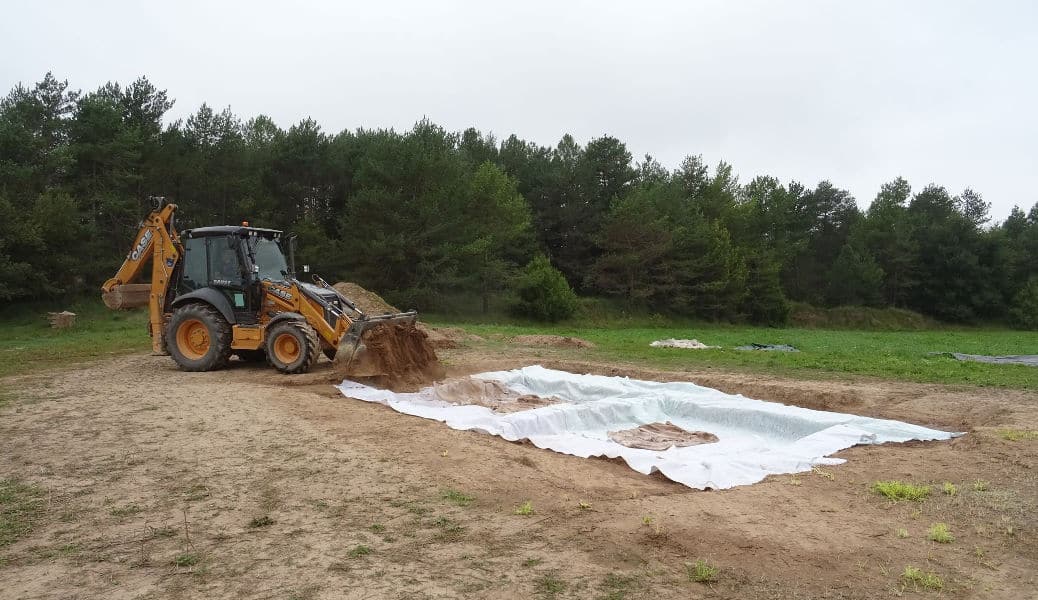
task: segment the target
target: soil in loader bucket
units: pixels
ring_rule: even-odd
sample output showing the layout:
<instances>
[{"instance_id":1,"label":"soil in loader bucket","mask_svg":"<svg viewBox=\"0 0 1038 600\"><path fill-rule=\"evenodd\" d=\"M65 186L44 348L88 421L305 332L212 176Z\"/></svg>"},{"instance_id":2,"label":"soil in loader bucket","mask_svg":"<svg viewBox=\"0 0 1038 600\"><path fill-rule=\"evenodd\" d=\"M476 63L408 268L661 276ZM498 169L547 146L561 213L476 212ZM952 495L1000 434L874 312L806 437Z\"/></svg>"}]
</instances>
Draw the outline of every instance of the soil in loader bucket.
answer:
<instances>
[{"instance_id":1,"label":"soil in loader bucket","mask_svg":"<svg viewBox=\"0 0 1038 600\"><path fill-rule=\"evenodd\" d=\"M398 391L415 391L445 377L445 370L440 363L424 331L419 330L413 317L409 319L383 321L367 326L360 337L360 343L355 345L347 336L341 344L334 360L334 367L337 375L367 384Z\"/></svg>"}]
</instances>

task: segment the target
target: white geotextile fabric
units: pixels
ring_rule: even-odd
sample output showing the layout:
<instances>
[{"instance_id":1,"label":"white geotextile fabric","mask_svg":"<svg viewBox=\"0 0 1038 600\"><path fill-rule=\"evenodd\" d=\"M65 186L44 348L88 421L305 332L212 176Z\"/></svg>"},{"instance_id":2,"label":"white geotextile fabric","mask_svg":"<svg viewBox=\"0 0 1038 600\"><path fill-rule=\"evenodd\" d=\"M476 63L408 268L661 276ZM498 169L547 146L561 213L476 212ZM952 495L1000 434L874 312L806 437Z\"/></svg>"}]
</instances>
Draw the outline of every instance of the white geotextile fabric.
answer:
<instances>
[{"instance_id":1,"label":"white geotextile fabric","mask_svg":"<svg viewBox=\"0 0 1038 600\"><path fill-rule=\"evenodd\" d=\"M695 339L679 339L669 338L671 339L657 340L650 343L650 347L665 347L687 349L719 349L721 346L715 346L707 345Z\"/></svg>"},{"instance_id":2,"label":"white geotextile fabric","mask_svg":"<svg viewBox=\"0 0 1038 600\"><path fill-rule=\"evenodd\" d=\"M854 445L917 440L946 440L960 435L900 422L810 409L750 399L685 382L658 383L619 377L580 375L533 366L515 370L483 373L472 377L498 381L517 393L559 398L565 402L508 414L499 414L483 406L455 405L435 399L432 387L413 393L395 393L346 380L338 387L345 396L386 405L402 413L445 422L452 429L482 431L512 441L527 440L539 447L585 458L592 456L621 457L631 468L646 475L658 470L667 478L693 488L721 489L758 482L768 475L809 471L813 465L833 465L845 461L826 456ZM665 420L690 431L705 431L718 435L719 442L659 451L630 448L608 440L607 432Z\"/></svg>"}]
</instances>

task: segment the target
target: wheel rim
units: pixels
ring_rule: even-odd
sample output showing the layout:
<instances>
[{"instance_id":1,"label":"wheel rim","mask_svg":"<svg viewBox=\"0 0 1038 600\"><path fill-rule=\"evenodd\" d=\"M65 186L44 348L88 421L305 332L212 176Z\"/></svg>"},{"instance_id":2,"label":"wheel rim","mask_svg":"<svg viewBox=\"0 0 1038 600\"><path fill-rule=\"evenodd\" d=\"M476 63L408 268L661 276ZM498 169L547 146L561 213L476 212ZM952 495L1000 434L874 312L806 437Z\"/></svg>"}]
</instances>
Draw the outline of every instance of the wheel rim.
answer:
<instances>
[{"instance_id":1,"label":"wheel rim","mask_svg":"<svg viewBox=\"0 0 1038 600\"><path fill-rule=\"evenodd\" d=\"M197 360L202 358L208 353L210 346L210 339L208 329L202 321L197 319L191 319L183 321L177 330L176 338L179 351L187 358L193 360Z\"/></svg>"},{"instance_id":2,"label":"wheel rim","mask_svg":"<svg viewBox=\"0 0 1038 600\"><path fill-rule=\"evenodd\" d=\"M300 345L295 337L289 333L284 333L275 338L273 346L274 354L278 361L285 365L289 365L295 362L299 358L301 351Z\"/></svg>"}]
</instances>

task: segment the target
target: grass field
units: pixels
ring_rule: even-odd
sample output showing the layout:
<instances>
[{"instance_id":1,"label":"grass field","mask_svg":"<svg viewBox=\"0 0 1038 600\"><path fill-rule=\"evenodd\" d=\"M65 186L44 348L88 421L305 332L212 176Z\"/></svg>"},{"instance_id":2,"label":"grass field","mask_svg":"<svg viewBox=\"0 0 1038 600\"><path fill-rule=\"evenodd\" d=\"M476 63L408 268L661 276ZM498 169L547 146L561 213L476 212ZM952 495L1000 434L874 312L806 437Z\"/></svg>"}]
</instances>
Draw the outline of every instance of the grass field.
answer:
<instances>
[{"instance_id":1,"label":"grass field","mask_svg":"<svg viewBox=\"0 0 1038 600\"><path fill-rule=\"evenodd\" d=\"M587 352L588 359L623 362L673 370L711 368L821 378L860 376L921 382L1038 389L1038 370L1032 367L958 362L951 358L927 353L956 351L973 354L1038 354L1038 333L1005 330L960 328L913 331L867 331L790 328L769 328L715 324L668 323L649 319L602 324L580 323L575 325L495 324L460 322L457 318L429 316L432 325L460 327L486 338L488 352L499 346L504 352L505 340L516 335L542 333L579 337L596 343L596 348ZM64 331L50 329L41 311L24 308L0 319L0 377L27 370L149 349L144 311L111 311L92 301L71 307L79 315L75 329ZM695 338L707 344L722 346L720 350L685 350L648 347L651 340L670 338ZM732 347L752 343L790 344L802 350L798 353L736 351Z\"/></svg>"},{"instance_id":2,"label":"grass field","mask_svg":"<svg viewBox=\"0 0 1038 600\"><path fill-rule=\"evenodd\" d=\"M881 332L735 326L713 324L648 327L558 327L523 325L494 325L432 321L436 326L458 326L489 339L502 341L515 335L545 333L583 338L597 344L588 356L597 360L632 363L672 370L712 368L814 377L865 376L910 381L1038 389L1038 370L1033 367L960 362L950 357L928 355L929 352L958 352L989 355L1038 354L1038 334L1005 330L972 329ZM649 347L649 342L664 338L694 338L706 344L721 346L719 350L691 350ZM799 353L740 351L731 348L750 343L794 345Z\"/></svg>"},{"instance_id":3,"label":"grass field","mask_svg":"<svg viewBox=\"0 0 1038 600\"><path fill-rule=\"evenodd\" d=\"M130 352L147 350L151 345L147 332L147 317L145 311L110 311L98 302L84 302L72 306L70 310L78 314L75 328L67 330L52 330L45 318L46 310L37 311L23 306L13 314L0 317L0 377L34 369L56 366Z\"/></svg>"}]
</instances>

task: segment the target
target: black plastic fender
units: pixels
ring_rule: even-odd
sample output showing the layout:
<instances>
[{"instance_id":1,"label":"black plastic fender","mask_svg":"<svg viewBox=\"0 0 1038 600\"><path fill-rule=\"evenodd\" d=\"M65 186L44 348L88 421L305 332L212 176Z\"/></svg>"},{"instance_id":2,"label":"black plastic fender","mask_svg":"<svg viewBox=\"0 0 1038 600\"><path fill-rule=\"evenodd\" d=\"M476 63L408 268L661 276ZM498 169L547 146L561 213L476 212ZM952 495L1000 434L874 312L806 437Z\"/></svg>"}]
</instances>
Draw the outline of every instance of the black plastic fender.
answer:
<instances>
[{"instance_id":1,"label":"black plastic fender","mask_svg":"<svg viewBox=\"0 0 1038 600\"><path fill-rule=\"evenodd\" d=\"M286 320L296 320L305 321L306 319L301 313L287 311L285 312L281 312L277 314L267 323L266 327L268 328L279 322Z\"/></svg>"},{"instance_id":2,"label":"black plastic fender","mask_svg":"<svg viewBox=\"0 0 1038 600\"><path fill-rule=\"evenodd\" d=\"M216 290L211 288L202 288L189 293L178 296L172 301L172 307L176 308L193 301L200 301L215 307L230 325L235 325L236 319L230 301L222 294Z\"/></svg>"}]
</instances>

